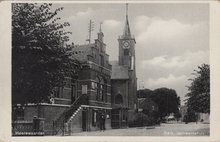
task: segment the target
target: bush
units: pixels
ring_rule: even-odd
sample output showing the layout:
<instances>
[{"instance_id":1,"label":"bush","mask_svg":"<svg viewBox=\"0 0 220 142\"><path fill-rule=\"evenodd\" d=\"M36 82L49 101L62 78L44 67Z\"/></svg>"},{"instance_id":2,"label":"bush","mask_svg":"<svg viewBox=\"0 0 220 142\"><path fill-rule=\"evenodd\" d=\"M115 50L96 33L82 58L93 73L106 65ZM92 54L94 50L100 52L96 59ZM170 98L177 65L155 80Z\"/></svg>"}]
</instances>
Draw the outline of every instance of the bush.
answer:
<instances>
[{"instance_id":1,"label":"bush","mask_svg":"<svg viewBox=\"0 0 220 142\"><path fill-rule=\"evenodd\" d=\"M135 119L132 121L127 122L129 123L129 127L136 127L151 126L155 124L155 123L153 118L148 116L148 115L145 114L141 112L135 114Z\"/></svg>"}]
</instances>

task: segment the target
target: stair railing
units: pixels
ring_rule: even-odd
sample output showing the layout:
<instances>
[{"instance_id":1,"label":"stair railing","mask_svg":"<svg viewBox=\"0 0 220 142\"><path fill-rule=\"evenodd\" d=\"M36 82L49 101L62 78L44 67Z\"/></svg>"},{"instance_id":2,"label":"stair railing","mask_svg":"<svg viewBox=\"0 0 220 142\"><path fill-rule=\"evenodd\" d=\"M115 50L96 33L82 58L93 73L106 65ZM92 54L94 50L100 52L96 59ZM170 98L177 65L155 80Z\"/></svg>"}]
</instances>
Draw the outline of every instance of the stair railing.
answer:
<instances>
[{"instance_id":1,"label":"stair railing","mask_svg":"<svg viewBox=\"0 0 220 142\"><path fill-rule=\"evenodd\" d=\"M66 109L54 123L54 130L53 130L55 135L57 135L59 132L60 130L64 136L65 126L65 124L70 118L74 113L81 105L85 105L88 104L88 96L86 95L81 95L71 104L70 108Z\"/></svg>"}]
</instances>

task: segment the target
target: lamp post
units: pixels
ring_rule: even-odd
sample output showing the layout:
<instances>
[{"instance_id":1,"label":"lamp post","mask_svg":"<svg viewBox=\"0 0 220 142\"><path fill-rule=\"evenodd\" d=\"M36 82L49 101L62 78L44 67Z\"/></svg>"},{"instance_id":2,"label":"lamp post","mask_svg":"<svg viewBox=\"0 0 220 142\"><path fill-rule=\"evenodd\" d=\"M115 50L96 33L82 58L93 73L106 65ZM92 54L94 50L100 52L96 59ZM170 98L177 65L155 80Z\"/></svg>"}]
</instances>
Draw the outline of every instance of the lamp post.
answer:
<instances>
[{"instance_id":1,"label":"lamp post","mask_svg":"<svg viewBox=\"0 0 220 142\"><path fill-rule=\"evenodd\" d=\"M168 93L166 96L166 115L168 115Z\"/></svg>"}]
</instances>

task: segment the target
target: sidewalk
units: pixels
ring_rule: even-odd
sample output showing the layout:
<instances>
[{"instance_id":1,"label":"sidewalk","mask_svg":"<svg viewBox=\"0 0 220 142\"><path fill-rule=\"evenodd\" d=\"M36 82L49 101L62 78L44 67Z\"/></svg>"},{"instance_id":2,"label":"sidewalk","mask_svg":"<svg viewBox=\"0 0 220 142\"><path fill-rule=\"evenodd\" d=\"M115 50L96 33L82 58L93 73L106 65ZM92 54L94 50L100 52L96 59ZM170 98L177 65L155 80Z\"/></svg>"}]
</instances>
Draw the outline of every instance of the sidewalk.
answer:
<instances>
[{"instance_id":1,"label":"sidewalk","mask_svg":"<svg viewBox=\"0 0 220 142\"><path fill-rule=\"evenodd\" d=\"M190 123L186 124L182 123L170 124L166 124L162 123L160 126L142 127L131 128L121 129L113 129L102 131L95 131L87 132L75 133L71 136L209 136L209 124L202 124Z\"/></svg>"}]
</instances>

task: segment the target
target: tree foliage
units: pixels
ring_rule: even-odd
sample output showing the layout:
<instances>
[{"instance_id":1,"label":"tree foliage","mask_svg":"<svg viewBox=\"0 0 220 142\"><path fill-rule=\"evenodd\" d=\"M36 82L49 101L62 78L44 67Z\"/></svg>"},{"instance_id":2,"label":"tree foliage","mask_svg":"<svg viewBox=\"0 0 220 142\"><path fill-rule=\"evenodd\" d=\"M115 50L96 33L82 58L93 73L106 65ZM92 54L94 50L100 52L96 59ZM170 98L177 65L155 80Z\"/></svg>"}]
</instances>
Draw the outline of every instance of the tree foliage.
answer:
<instances>
[{"instance_id":1,"label":"tree foliage","mask_svg":"<svg viewBox=\"0 0 220 142\"><path fill-rule=\"evenodd\" d=\"M153 91L149 89L144 89L142 90L138 90L137 95L138 98L146 98L152 95Z\"/></svg>"},{"instance_id":2,"label":"tree foliage","mask_svg":"<svg viewBox=\"0 0 220 142\"><path fill-rule=\"evenodd\" d=\"M64 8L59 8L53 11L51 10L52 4L44 4L22 3L13 3L12 6L12 103L35 103L44 102L48 101L48 97L53 91L53 87L60 85L60 82L62 82L65 76L75 76L78 68L78 63L70 58L71 52L68 51L67 44L69 40L69 36L71 33L65 31L65 27L69 26L68 22L61 23L59 17L57 17L57 13L61 11Z\"/></svg>"},{"instance_id":3,"label":"tree foliage","mask_svg":"<svg viewBox=\"0 0 220 142\"><path fill-rule=\"evenodd\" d=\"M158 104L158 111L161 118L166 116L171 113L173 113L177 115L179 112L180 98L177 94L175 90L166 88L159 88L152 91L148 89L140 90L138 90L138 97L141 98L149 98L153 100L154 102Z\"/></svg>"},{"instance_id":4,"label":"tree foliage","mask_svg":"<svg viewBox=\"0 0 220 142\"><path fill-rule=\"evenodd\" d=\"M198 70L194 70L194 72L193 74L195 77L191 79L189 79L191 82L190 86L188 87L188 91L189 91L186 95L188 98L186 103L188 107L189 110L192 110L196 112L206 113L210 113L210 68L208 64L203 64L200 66L198 66Z\"/></svg>"}]
</instances>

